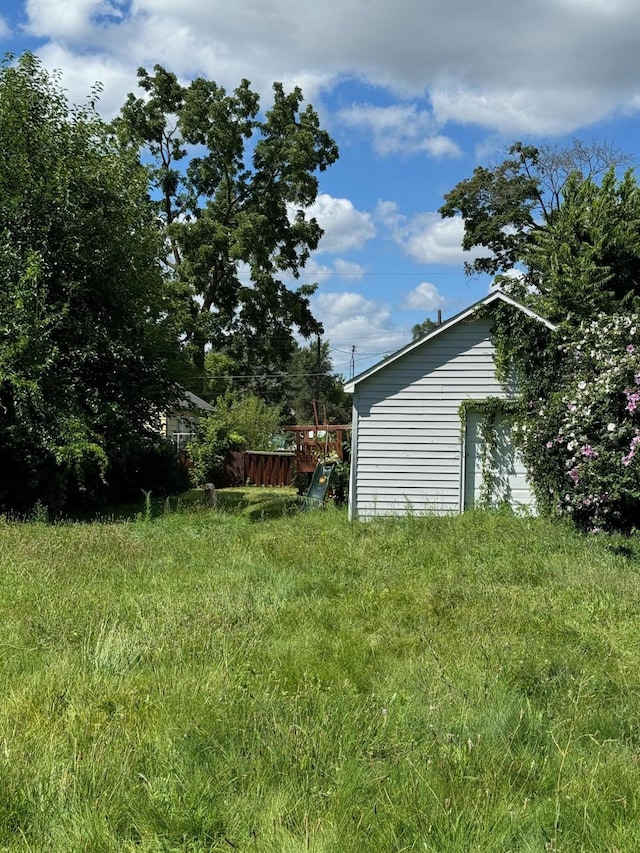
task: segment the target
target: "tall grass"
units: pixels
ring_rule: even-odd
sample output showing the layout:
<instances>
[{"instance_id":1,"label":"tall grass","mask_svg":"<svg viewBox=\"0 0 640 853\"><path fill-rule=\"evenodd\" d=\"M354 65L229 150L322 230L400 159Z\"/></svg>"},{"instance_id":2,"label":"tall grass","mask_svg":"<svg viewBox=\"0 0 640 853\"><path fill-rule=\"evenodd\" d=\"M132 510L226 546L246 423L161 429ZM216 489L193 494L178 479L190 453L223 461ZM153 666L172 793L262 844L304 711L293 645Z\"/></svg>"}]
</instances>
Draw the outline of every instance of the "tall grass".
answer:
<instances>
[{"instance_id":1,"label":"tall grass","mask_svg":"<svg viewBox=\"0 0 640 853\"><path fill-rule=\"evenodd\" d=\"M288 502L262 489L258 503L243 494L238 511L196 510L129 522L81 524L0 523L0 849L10 851L395 851L633 851L640 848L640 564L635 542L580 537L554 524L499 513L350 524L339 510L270 516Z\"/></svg>"}]
</instances>

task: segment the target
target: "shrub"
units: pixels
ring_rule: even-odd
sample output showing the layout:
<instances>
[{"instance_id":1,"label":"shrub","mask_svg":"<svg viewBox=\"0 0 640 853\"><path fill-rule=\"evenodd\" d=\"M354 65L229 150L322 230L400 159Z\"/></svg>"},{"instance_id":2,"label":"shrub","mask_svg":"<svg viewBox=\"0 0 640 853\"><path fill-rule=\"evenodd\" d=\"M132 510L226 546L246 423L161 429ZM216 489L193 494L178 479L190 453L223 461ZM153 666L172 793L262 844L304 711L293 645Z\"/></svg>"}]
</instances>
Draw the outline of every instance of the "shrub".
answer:
<instances>
[{"instance_id":1,"label":"shrub","mask_svg":"<svg viewBox=\"0 0 640 853\"><path fill-rule=\"evenodd\" d=\"M200 422L198 433L194 439L188 444L188 455L193 464L191 471L191 477L194 485L201 486L207 482L215 482L224 468L226 458L230 451L244 449L246 443L243 437L230 429L227 425L218 421L214 413Z\"/></svg>"},{"instance_id":2,"label":"shrub","mask_svg":"<svg viewBox=\"0 0 640 853\"><path fill-rule=\"evenodd\" d=\"M595 530L602 528L628 530L637 523L640 501L640 315L608 316L602 314L594 321L580 325L578 335L564 341L560 349L564 359L564 378L558 389L547 398L528 402L528 410L519 426L523 456L532 473L541 506L559 515L572 517L580 528Z\"/></svg>"},{"instance_id":3,"label":"shrub","mask_svg":"<svg viewBox=\"0 0 640 853\"><path fill-rule=\"evenodd\" d=\"M261 451L266 451L275 449L273 436L278 432L280 425L280 412L277 407L271 406L251 392L243 393L229 391L215 401L215 412L211 417L219 426L242 437L244 445L248 450Z\"/></svg>"}]
</instances>

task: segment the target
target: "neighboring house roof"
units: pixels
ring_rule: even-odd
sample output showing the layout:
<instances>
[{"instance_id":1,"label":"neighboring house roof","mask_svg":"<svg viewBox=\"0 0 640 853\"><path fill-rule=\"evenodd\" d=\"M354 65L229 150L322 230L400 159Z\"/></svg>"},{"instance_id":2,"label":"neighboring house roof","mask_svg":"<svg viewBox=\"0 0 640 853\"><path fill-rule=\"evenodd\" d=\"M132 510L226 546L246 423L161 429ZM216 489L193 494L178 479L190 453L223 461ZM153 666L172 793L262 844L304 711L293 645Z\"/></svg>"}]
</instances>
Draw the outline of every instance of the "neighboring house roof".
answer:
<instances>
[{"instance_id":1,"label":"neighboring house roof","mask_svg":"<svg viewBox=\"0 0 640 853\"><path fill-rule=\"evenodd\" d=\"M356 385L394 362L401 357L430 340L435 338L453 326L470 318L479 308L487 306L499 301L503 302L521 310L528 316L542 323L551 330L556 330L556 325L526 306L499 290L495 290L485 297L444 322L435 329L414 341L408 344L345 383L344 390L349 393L353 393Z\"/></svg>"},{"instance_id":2,"label":"neighboring house roof","mask_svg":"<svg viewBox=\"0 0 640 853\"><path fill-rule=\"evenodd\" d=\"M193 411L198 410L208 413L214 411L214 407L210 404L190 391L184 389L180 389L183 396L176 402L175 407L176 409Z\"/></svg>"}]
</instances>

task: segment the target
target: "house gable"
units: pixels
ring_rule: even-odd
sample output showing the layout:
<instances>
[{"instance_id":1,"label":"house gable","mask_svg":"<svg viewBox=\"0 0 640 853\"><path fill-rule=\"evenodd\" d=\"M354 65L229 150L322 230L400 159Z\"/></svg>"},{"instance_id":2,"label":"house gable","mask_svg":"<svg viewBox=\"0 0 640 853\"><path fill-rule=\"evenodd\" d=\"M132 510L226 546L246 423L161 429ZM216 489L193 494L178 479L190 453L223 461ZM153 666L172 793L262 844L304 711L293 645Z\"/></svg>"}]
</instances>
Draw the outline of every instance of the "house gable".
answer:
<instances>
[{"instance_id":1,"label":"house gable","mask_svg":"<svg viewBox=\"0 0 640 853\"><path fill-rule=\"evenodd\" d=\"M359 383L382 370L386 369L400 359L404 358L416 349L435 341L444 333L461 323L472 322L481 309L488 309L497 302L502 302L515 308L544 325L551 330L556 329L555 325L537 313L508 296L500 290L496 290L483 299L465 309L422 337L408 344L345 383L345 391L352 394Z\"/></svg>"}]
</instances>

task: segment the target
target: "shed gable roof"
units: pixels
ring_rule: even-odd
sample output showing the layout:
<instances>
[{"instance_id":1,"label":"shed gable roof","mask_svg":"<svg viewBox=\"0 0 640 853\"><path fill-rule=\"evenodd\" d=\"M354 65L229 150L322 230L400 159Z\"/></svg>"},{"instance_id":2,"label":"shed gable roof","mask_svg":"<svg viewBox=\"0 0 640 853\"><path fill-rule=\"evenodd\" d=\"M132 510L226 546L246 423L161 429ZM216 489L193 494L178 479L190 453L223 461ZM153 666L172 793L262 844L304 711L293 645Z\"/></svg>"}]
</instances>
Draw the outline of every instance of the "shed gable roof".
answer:
<instances>
[{"instance_id":1,"label":"shed gable roof","mask_svg":"<svg viewBox=\"0 0 640 853\"><path fill-rule=\"evenodd\" d=\"M348 393L353 393L356 385L380 371L425 343L434 339L450 328L470 318L481 307L489 306L497 301L501 301L520 310L528 316L542 323L551 330L556 330L556 325L537 313L501 291L496 290L440 325L435 329L416 340L411 342L384 359L345 383L344 388Z\"/></svg>"}]
</instances>

